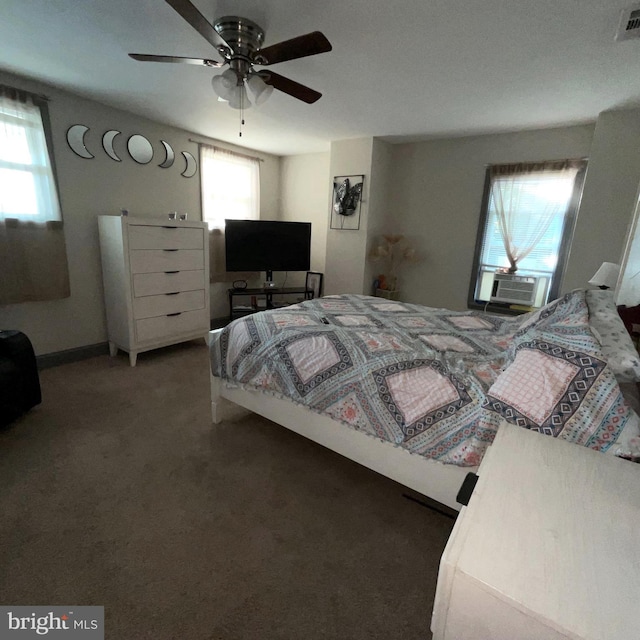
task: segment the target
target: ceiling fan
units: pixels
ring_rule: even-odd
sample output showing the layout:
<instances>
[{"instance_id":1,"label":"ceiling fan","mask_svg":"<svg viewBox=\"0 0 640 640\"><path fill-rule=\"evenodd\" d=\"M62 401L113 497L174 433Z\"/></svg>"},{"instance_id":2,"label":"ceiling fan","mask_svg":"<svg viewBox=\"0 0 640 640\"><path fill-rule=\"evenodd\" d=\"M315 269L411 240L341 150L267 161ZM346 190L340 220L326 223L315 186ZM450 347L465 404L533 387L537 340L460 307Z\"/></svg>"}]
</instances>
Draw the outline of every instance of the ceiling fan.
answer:
<instances>
[{"instance_id":1,"label":"ceiling fan","mask_svg":"<svg viewBox=\"0 0 640 640\"><path fill-rule=\"evenodd\" d=\"M253 94L255 104L261 104L276 89L309 104L316 102L322 94L304 85L271 71L255 70L254 66L265 66L331 51L333 47L319 30L263 48L264 31L259 25L245 18L234 16L226 16L219 19L212 25L189 0L165 0L173 9L215 48L223 60L130 53L131 58L141 61L183 63L216 68L230 66L223 74L214 76L212 83L215 91L221 99L227 101L232 108L243 110L251 106L245 87L245 82Z\"/></svg>"}]
</instances>

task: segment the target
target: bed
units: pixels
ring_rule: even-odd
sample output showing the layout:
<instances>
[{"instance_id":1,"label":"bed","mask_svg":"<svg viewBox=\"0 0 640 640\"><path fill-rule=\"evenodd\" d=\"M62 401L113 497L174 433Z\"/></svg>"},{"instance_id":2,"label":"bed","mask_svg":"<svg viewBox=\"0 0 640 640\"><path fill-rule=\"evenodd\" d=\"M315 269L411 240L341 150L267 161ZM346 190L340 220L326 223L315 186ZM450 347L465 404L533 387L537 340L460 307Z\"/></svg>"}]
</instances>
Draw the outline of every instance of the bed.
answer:
<instances>
[{"instance_id":1,"label":"bed","mask_svg":"<svg viewBox=\"0 0 640 640\"><path fill-rule=\"evenodd\" d=\"M639 424L636 382L640 380L640 359L619 317L610 291L576 290L534 312L512 318L476 312L457 312L359 295L333 295L242 317L210 335L212 416L214 424L226 419L242 408L253 411L382 474L442 504L458 510L456 495L466 474L475 469L504 421L610 454L631 458L639 454Z\"/></svg>"}]
</instances>

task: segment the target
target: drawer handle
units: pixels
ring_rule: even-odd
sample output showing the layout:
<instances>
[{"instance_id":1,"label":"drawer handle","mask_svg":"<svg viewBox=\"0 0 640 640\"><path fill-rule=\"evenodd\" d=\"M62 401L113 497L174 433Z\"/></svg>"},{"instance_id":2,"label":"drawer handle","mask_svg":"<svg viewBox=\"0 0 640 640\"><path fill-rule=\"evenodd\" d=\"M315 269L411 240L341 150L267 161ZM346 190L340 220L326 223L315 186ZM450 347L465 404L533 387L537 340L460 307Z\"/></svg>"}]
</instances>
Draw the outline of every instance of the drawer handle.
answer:
<instances>
[{"instance_id":1,"label":"drawer handle","mask_svg":"<svg viewBox=\"0 0 640 640\"><path fill-rule=\"evenodd\" d=\"M163 249L163 251L172 252L178 251L177 247L176 249Z\"/></svg>"},{"instance_id":2,"label":"drawer handle","mask_svg":"<svg viewBox=\"0 0 640 640\"><path fill-rule=\"evenodd\" d=\"M166 229L177 229L177 227L175 226L167 226L163 225L163 228Z\"/></svg>"},{"instance_id":3,"label":"drawer handle","mask_svg":"<svg viewBox=\"0 0 640 640\"><path fill-rule=\"evenodd\" d=\"M167 317L169 317L181 315L182 312L175 312L177 313L173 313L167 314Z\"/></svg>"},{"instance_id":4,"label":"drawer handle","mask_svg":"<svg viewBox=\"0 0 640 640\"><path fill-rule=\"evenodd\" d=\"M169 293L165 293L165 295L170 296L177 295L181 292L167 292Z\"/></svg>"},{"instance_id":5,"label":"drawer handle","mask_svg":"<svg viewBox=\"0 0 640 640\"><path fill-rule=\"evenodd\" d=\"M175 274L180 272L177 270L173 271L166 271L163 273L168 274Z\"/></svg>"}]
</instances>

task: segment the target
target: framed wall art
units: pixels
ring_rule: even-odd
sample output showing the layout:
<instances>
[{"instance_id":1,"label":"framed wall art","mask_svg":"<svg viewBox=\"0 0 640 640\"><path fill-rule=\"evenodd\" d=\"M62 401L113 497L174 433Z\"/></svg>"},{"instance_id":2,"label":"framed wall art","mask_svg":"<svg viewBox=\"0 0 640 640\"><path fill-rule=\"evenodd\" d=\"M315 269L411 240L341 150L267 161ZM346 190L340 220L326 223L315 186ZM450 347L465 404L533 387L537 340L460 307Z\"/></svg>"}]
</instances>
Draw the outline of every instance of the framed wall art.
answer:
<instances>
[{"instance_id":1,"label":"framed wall art","mask_svg":"<svg viewBox=\"0 0 640 640\"><path fill-rule=\"evenodd\" d=\"M358 230L360 225L361 200L363 191L364 175L354 175L350 176L337 176L333 178L333 183L331 213L330 228L341 230Z\"/></svg>"}]
</instances>

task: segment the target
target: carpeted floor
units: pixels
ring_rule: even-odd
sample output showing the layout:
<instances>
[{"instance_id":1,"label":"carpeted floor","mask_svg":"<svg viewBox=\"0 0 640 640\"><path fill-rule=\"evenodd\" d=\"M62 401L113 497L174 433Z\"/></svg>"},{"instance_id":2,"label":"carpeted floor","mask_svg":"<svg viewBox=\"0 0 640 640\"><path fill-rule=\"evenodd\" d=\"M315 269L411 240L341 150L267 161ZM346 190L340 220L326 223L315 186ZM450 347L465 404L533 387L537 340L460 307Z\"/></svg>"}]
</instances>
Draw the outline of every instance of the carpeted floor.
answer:
<instances>
[{"instance_id":1,"label":"carpeted floor","mask_svg":"<svg viewBox=\"0 0 640 640\"><path fill-rule=\"evenodd\" d=\"M404 488L254 414L213 428L210 422L207 349L201 341L141 354L136 368L130 368L125 355L99 357L41 371L43 403L0 433L0 603L8 605L105 605L106 638L121 640L300 640L335 639L424 640L431 637L429 627L439 559L454 521L402 497Z\"/></svg>"}]
</instances>

